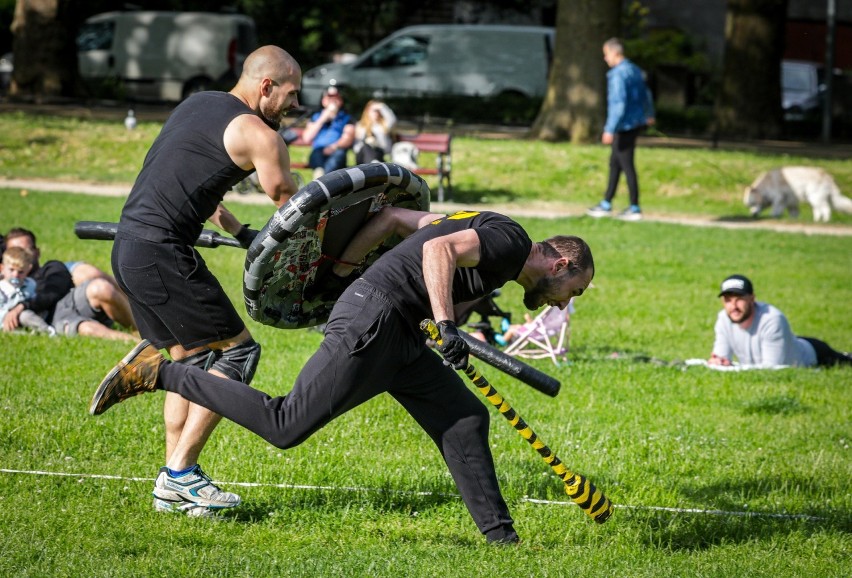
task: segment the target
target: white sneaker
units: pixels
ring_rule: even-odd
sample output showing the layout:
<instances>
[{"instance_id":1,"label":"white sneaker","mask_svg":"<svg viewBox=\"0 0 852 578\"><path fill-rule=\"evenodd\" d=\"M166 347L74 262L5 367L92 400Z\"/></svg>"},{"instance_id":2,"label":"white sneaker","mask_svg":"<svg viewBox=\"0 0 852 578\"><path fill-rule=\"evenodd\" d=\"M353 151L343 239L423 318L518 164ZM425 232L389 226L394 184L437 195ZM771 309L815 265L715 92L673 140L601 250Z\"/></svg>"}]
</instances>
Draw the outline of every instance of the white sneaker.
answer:
<instances>
[{"instance_id":1,"label":"white sneaker","mask_svg":"<svg viewBox=\"0 0 852 578\"><path fill-rule=\"evenodd\" d=\"M188 473L178 477L171 477L167 467L162 467L156 480L153 492L154 497L165 502L170 502L174 504L181 502L189 502L209 508L217 509L234 507L240 504L240 496L236 494L222 491L212 483L210 479L202 470L199 465L195 465Z\"/></svg>"},{"instance_id":2,"label":"white sneaker","mask_svg":"<svg viewBox=\"0 0 852 578\"><path fill-rule=\"evenodd\" d=\"M158 512L177 514L184 514L189 517L211 517L215 515L218 510L197 504L197 503L185 501L173 502L159 499L155 497L153 501L153 507Z\"/></svg>"},{"instance_id":3,"label":"white sneaker","mask_svg":"<svg viewBox=\"0 0 852 578\"><path fill-rule=\"evenodd\" d=\"M608 217L612 215L612 211L611 208L607 208L601 204L593 206L586 211L586 215L596 218L604 217Z\"/></svg>"},{"instance_id":4,"label":"white sneaker","mask_svg":"<svg viewBox=\"0 0 852 578\"><path fill-rule=\"evenodd\" d=\"M636 206L632 206L627 208L619 214L617 218L621 220L630 221L638 221L642 219L642 214L640 209Z\"/></svg>"}]
</instances>

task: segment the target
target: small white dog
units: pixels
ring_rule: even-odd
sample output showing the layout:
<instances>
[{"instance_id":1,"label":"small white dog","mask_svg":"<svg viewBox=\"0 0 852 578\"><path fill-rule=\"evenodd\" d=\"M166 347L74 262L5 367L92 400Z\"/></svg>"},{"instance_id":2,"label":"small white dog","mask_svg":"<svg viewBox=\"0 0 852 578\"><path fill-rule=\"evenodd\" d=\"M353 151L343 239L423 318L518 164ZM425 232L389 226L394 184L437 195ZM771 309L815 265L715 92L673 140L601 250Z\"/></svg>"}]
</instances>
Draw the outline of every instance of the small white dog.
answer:
<instances>
[{"instance_id":1,"label":"small white dog","mask_svg":"<svg viewBox=\"0 0 852 578\"><path fill-rule=\"evenodd\" d=\"M410 170L416 170L418 166L419 149L412 143L403 141L392 144L391 155L391 162Z\"/></svg>"},{"instance_id":2,"label":"small white dog","mask_svg":"<svg viewBox=\"0 0 852 578\"><path fill-rule=\"evenodd\" d=\"M744 203L751 209L751 214L754 218L763 210L772 206L771 216L776 218L780 217L786 209L791 217L799 217L799 203L806 201L812 206L814 221L829 221L832 208L845 213L852 214L852 199L842 195L832 176L823 169L816 167L804 167L790 166L763 172L750 186L745 188Z\"/></svg>"}]
</instances>

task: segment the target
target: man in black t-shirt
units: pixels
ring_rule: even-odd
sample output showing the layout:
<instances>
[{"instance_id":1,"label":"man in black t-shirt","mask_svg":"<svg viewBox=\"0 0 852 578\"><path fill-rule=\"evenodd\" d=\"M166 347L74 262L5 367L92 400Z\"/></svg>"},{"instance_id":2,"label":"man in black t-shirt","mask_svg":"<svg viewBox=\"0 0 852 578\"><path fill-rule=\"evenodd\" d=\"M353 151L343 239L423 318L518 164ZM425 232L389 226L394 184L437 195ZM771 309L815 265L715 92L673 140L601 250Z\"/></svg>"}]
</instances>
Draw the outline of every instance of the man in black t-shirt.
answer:
<instances>
[{"instance_id":1,"label":"man in black t-shirt","mask_svg":"<svg viewBox=\"0 0 852 578\"><path fill-rule=\"evenodd\" d=\"M489 542L518 542L508 508L500 492L488 440L490 413L451 368L466 368L469 349L455 327L452 305L484 296L511 280L525 288L524 305L532 310L548 304L565 308L572 297L581 295L595 273L590 247L578 237L558 236L534 244L519 225L507 217L491 212L464 212L449 216L386 207L365 225L335 265L333 274L346 275L355 263L392 232L407 238L383 255L344 291L332 310L320 349L307 361L289 394L275 399L240 382L228 381L211 388L211 376L195 368L168 362L152 348L137 353L110 372L96 392L94 401L103 411L127 397L159 388L174 392L239 424L281 448L293 447L338 416L380 394L389 392L408 412L436 443L476 524ZM428 348L418 325L425 317L439 321L443 361Z\"/></svg>"}]
</instances>

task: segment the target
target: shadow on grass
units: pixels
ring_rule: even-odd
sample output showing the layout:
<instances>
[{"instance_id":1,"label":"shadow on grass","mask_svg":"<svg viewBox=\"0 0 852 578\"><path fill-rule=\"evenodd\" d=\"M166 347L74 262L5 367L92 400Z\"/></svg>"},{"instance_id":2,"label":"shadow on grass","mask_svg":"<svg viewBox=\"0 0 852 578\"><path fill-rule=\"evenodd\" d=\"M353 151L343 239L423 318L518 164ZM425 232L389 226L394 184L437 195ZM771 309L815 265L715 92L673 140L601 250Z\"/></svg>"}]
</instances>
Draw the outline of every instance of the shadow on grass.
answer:
<instances>
[{"instance_id":1,"label":"shadow on grass","mask_svg":"<svg viewBox=\"0 0 852 578\"><path fill-rule=\"evenodd\" d=\"M27 141L28 146L32 146L36 145L41 146L47 146L56 144L60 140L58 137L45 135L46 136L41 136L29 138Z\"/></svg>"},{"instance_id":2,"label":"shadow on grass","mask_svg":"<svg viewBox=\"0 0 852 578\"><path fill-rule=\"evenodd\" d=\"M720 222L739 223L751 223L760 221L765 220L758 217L754 217L747 215L722 215L715 218L714 221Z\"/></svg>"},{"instance_id":3,"label":"shadow on grass","mask_svg":"<svg viewBox=\"0 0 852 578\"><path fill-rule=\"evenodd\" d=\"M716 545L747 542L757 539L764 540L773 535L787 534L795 532L809 536L828 531L852 532L852 518L848 512L840 512L821 507L817 503L805 513L765 512L749 512L746 506L750 496L762 496L773 491L789 491L789 481L772 478L733 480L717 484L681 487L681 492L692 503L705 503L713 506L698 507L696 512L665 512L636 509L618 512L637 524L647 523L648 529L642 539L650 546L676 550L702 550ZM815 490L813 494L825 496L826 492Z\"/></svg>"},{"instance_id":4,"label":"shadow on grass","mask_svg":"<svg viewBox=\"0 0 852 578\"><path fill-rule=\"evenodd\" d=\"M452 191L447 195L446 200L460 204L482 204L486 203L497 204L511 203L517 201L519 197L511 191L504 189L490 189L460 188L453 186ZM437 186L431 188L433 201L437 201Z\"/></svg>"},{"instance_id":5,"label":"shadow on grass","mask_svg":"<svg viewBox=\"0 0 852 578\"><path fill-rule=\"evenodd\" d=\"M849 519L808 519L718 515L695 513L619 511L618 515L635 526L638 538L651 547L668 550L683 551L702 551L716 546L754 542L765 542L776 536L795 534L807 537L823 534L828 530L849 532L850 526ZM643 524L647 528L638 531Z\"/></svg>"},{"instance_id":6,"label":"shadow on grass","mask_svg":"<svg viewBox=\"0 0 852 578\"><path fill-rule=\"evenodd\" d=\"M816 496L824 496L832 494L827 488L821 488L816 480L801 481L790 477L766 477L764 478L745 478L733 479L711 484L681 485L680 492L692 502L712 504L709 508L727 511L743 511L752 498L765 496L769 494L796 494L801 492L799 485L806 485L808 494ZM848 512L839 513L835 510L827 507L822 502L814 501L810 509L806 512L797 513L797 515L811 516L824 523L831 520L844 523L847 531L852 530L852 518Z\"/></svg>"},{"instance_id":7,"label":"shadow on grass","mask_svg":"<svg viewBox=\"0 0 852 578\"><path fill-rule=\"evenodd\" d=\"M810 408L800 402L797 397L780 395L761 398L745 402L742 409L743 413L747 415L755 414L772 415L790 415L804 413L810 411Z\"/></svg>"},{"instance_id":8,"label":"shadow on grass","mask_svg":"<svg viewBox=\"0 0 852 578\"><path fill-rule=\"evenodd\" d=\"M681 364L683 360L665 360L651 356L644 352L629 349L625 349L607 345L599 345L595 346L581 346L572 348L571 353L572 357L572 361L588 363L613 362L630 363L650 363L655 365L672 366Z\"/></svg>"},{"instance_id":9,"label":"shadow on grass","mask_svg":"<svg viewBox=\"0 0 852 578\"><path fill-rule=\"evenodd\" d=\"M342 511L356 507L368 508L377 512L413 514L417 512L422 512L446 503L459 501L460 497L454 493L455 489L449 489L445 486L427 486L412 490L382 489L289 489L276 490L276 496L261 497L242 503L233 513L227 512L228 519L242 522L251 523L268 518L271 512L279 512L289 510L338 510Z\"/></svg>"}]
</instances>

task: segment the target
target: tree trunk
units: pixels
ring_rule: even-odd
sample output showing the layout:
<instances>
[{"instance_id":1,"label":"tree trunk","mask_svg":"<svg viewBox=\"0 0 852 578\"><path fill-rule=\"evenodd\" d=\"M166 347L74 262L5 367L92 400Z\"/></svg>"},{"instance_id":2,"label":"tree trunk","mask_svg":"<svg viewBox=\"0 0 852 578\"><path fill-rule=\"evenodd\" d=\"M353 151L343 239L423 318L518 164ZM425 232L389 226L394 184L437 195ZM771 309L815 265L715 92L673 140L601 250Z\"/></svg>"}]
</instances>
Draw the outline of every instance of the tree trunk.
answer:
<instances>
[{"instance_id":1,"label":"tree trunk","mask_svg":"<svg viewBox=\"0 0 852 578\"><path fill-rule=\"evenodd\" d=\"M606 74L607 68L602 56L602 46L605 41L619 33L621 0L559 0L556 19L556 38L548 88L540 112L530 132L532 137L552 141L569 139L575 143L597 141L605 119L606 99Z\"/></svg>"},{"instance_id":2,"label":"tree trunk","mask_svg":"<svg viewBox=\"0 0 852 578\"><path fill-rule=\"evenodd\" d=\"M49 97L72 94L77 67L73 27L65 25L75 20L71 18L73 0L17 0L11 29L14 36L13 49L15 62L10 90L10 96L34 98L40 100Z\"/></svg>"},{"instance_id":3,"label":"tree trunk","mask_svg":"<svg viewBox=\"0 0 852 578\"><path fill-rule=\"evenodd\" d=\"M725 35L726 39L722 78L715 111L717 133L721 135L755 138L771 138L779 136L782 131L781 86L781 64L784 48L784 33L788 0L728 0Z\"/></svg>"}]
</instances>

